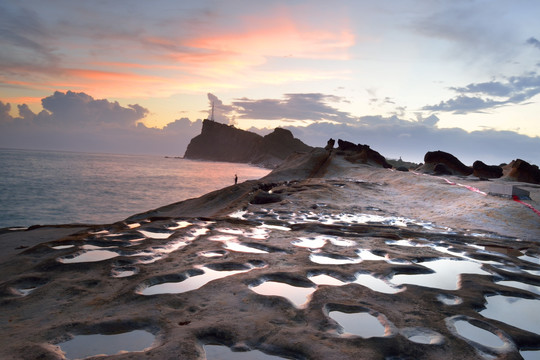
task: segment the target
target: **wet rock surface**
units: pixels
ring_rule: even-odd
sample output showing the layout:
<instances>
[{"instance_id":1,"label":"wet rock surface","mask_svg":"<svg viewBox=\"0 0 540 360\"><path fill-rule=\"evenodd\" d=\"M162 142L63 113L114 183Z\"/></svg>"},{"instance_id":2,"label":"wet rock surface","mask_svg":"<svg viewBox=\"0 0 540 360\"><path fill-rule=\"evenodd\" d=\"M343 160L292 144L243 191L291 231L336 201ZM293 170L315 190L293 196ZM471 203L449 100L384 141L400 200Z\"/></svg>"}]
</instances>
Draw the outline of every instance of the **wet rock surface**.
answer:
<instances>
[{"instance_id":1,"label":"wet rock surface","mask_svg":"<svg viewBox=\"0 0 540 360\"><path fill-rule=\"evenodd\" d=\"M203 359L226 353L292 359L423 359L446 358L479 359L520 359L520 354L540 352L540 308L540 250L538 244L540 218L529 209L507 199L485 196L430 176L351 164L337 155L314 177L292 178L292 166L261 181L240 184L196 200L170 205L114 224L63 229L55 238L48 232L44 242L36 234L45 229L3 230L0 234L0 244L13 246L13 238L35 238L37 242L17 250L0 264L0 319L4 333L0 355L1 359L65 359L63 343L87 335L143 334L153 339L141 349L120 349L115 359ZM257 203L251 202L256 191L279 195L280 201ZM538 200L538 189L531 188L531 204ZM350 328L349 318L357 319L358 329ZM520 316L505 317L500 307ZM377 331L365 334L366 327ZM459 182L473 184L464 178Z\"/></svg>"}]
</instances>

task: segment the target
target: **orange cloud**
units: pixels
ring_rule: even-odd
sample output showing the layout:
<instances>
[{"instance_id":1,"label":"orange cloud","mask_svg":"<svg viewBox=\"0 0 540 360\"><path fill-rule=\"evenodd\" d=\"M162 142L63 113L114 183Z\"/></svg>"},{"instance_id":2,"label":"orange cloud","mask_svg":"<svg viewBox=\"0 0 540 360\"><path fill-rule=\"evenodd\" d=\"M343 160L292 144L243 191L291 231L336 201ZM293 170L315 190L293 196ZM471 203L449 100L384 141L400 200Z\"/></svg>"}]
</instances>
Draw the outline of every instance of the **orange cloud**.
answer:
<instances>
[{"instance_id":1,"label":"orange cloud","mask_svg":"<svg viewBox=\"0 0 540 360\"><path fill-rule=\"evenodd\" d=\"M220 53L241 55L249 57L270 56L282 57L287 56L314 59L348 60L349 56L347 50L355 44L355 37L349 29L341 29L336 31L303 27L286 18L262 21L250 20L251 26L243 31L197 38L187 42L188 46L199 49L213 50Z\"/></svg>"}]
</instances>

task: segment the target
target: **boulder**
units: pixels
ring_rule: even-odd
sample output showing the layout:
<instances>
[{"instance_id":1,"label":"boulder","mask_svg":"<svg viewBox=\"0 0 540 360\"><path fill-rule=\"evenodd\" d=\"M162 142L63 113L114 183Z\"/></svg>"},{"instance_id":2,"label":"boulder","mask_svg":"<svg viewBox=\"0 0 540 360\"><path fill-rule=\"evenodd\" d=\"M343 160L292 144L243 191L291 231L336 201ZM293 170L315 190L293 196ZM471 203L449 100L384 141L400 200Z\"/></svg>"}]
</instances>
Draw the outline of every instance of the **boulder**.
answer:
<instances>
[{"instance_id":1,"label":"boulder","mask_svg":"<svg viewBox=\"0 0 540 360\"><path fill-rule=\"evenodd\" d=\"M350 142L338 139L338 150L342 151L347 153L345 158L349 161L355 163L360 163L381 166L385 168L392 168L392 166L386 161L385 157L376 151L371 149L369 145L359 144L357 145Z\"/></svg>"},{"instance_id":2,"label":"boulder","mask_svg":"<svg viewBox=\"0 0 540 360\"><path fill-rule=\"evenodd\" d=\"M424 158L424 164L421 170L428 171L434 171L436 165L443 164L450 173L452 175L462 175L467 176L473 174L473 169L463 164L461 161L451 154L441 151L434 151L432 152L427 152Z\"/></svg>"},{"instance_id":3,"label":"boulder","mask_svg":"<svg viewBox=\"0 0 540 360\"><path fill-rule=\"evenodd\" d=\"M503 176L503 170L500 166L492 165L487 165L481 161L478 160L473 163L473 175L480 178L484 178L488 179L499 178Z\"/></svg>"},{"instance_id":4,"label":"boulder","mask_svg":"<svg viewBox=\"0 0 540 360\"><path fill-rule=\"evenodd\" d=\"M506 178L510 180L531 183L536 184L540 184L540 170L537 165L532 165L525 161L520 159L516 159L506 166L505 169L507 173Z\"/></svg>"}]
</instances>

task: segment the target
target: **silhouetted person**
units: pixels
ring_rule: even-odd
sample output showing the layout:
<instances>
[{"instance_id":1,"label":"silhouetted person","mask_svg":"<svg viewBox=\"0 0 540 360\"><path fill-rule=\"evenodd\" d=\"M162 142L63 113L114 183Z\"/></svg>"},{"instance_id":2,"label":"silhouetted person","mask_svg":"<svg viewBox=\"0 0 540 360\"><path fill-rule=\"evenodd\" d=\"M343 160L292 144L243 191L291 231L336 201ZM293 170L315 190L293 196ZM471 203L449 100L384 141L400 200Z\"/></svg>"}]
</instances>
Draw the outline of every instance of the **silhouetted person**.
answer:
<instances>
[{"instance_id":1,"label":"silhouetted person","mask_svg":"<svg viewBox=\"0 0 540 360\"><path fill-rule=\"evenodd\" d=\"M235 177L234 180L236 186L238 179L237 174L235 174Z\"/></svg>"}]
</instances>

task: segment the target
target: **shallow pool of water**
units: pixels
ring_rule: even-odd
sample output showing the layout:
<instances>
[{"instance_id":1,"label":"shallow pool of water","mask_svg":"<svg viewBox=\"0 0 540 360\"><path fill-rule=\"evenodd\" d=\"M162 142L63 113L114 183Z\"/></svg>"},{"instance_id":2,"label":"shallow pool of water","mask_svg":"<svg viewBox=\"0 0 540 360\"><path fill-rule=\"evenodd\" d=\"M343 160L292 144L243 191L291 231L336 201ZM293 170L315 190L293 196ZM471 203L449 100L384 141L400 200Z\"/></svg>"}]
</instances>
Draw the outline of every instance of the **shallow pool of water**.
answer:
<instances>
[{"instance_id":1,"label":"shallow pool of water","mask_svg":"<svg viewBox=\"0 0 540 360\"><path fill-rule=\"evenodd\" d=\"M390 280L393 284L399 285L406 284L411 284L440 289L449 290L458 290L459 276L462 274L472 274L489 275L491 274L481 268L482 264L473 261L445 258L437 260L418 263L434 271L434 273L426 274L401 274L393 276Z\"/></svg>"},{"instance_id":2,"label":"shallow pool of water","mask_svg":"<svg viewBox=\"0 0 540 360\"><path fill-rule=\"evenodd\" d=\"M537 299L528 299L499 295L485 297L487 302L485 305L486 309L479 312L484 317L500 321L524 330L534 333L540 333L540 301Z\"/></svg>"},{"instance_id":3,"label":"shallow pool of water","mask_svg":"<svg viewBox=\"0 0 540 360\"><path fill-rule=\"evenodd\" d=\"M258 350L244 351L232 351L229 347L221 345L204 345L204 349L206 356L206 360L269 360L286 359L281 357L266 354Z\"/></svg>"},{"instance_id":4,"label":"shallow pool of water","mask_svg":"<svg viewBox=\"0 0 540 360\"><path fill-rule=\"evenodd\" d=\"M353 335L365 338L376 337L383 337L385 334L385 326L382 325L378 318L366 312L352 313L348 313L337 311L329 311L329 317L336 321L341 327L344 335Z\"/></svg>"},{"instance_id":5,"label":"shallow pool of water","mask_svg":"<svg viewBox=\"0 0 540 360\"><path fill-rule=\"evenodd\" d=\"M140 352L149 349L155 341L155 336L147 331L141 330L136 330L130 332L112 335L93 334L91 335L78 335L71 339L65 342L57 344L65 354L67 359L83 359L91 356L104 355L113 355L122 352Z\"/></svg>"},{"instance_id":6,"label":"shallow pool of water","mask_svg":"<svg viewBox=\"0 0 540 360\"><path fill-rule=\"evenodd\" d=\"M446 305L452 306L454 305L458 305L462 303L463 303L463 299L457 296L446 294L440 294L438 295L437 296L437 300Z\"/></svg>"},{"instance_id":7,"label":"shallow pool of water","mask_svg":"<svg viewBox=\"0 0 540 360\"><path fill-rule=\"evenodd\" d=\"M205 272L200 275L193 275L182 281L178 282L167 282L147 287L140 291L140 294L144 295L171 294L182 293L198 289L211 281L246 272L251 271L252 269L225 271L218 271L205 267L200 268Z\"/></svg>"},{"instance_id":8,"label":"shallow pool of water","mask_svg":"<svg viewBox=\"0 0 540 360\"><path fill-rule=\"evenodd\" d=\"M317 264L326 265L340 265L353 264L357 264L362 262L362 258L354 258L339 256L335 256L330 254L322 253L315 253L310 255L310 261Z\"/></svg>"},{"instance_id":9,"label":"shallow pool of water","mask_svg":"<svg viewBox=\"0 0 540 360\"><path fill-rule=\"evenodd\" d=\"M102 261L113 258L120 255L116 252L108 250L91 250L85 252L79 253L72 257L63 257L58 259L59 262L64 263L76 263L93 262L97 262Z\"/></svg>"},{"instance_id":10,"label":"shallow pool of water","mask_svg":"<svg viewBox=\"0 0 540 360\"><path fill-rule=\"evenodd\" d=\"M501 280L503 281L496 281L496 284L507 286L524 290L540 295L540 286L537 286L529 284L522 282Z\"/></svg>"},{"instance_id":11,"label":"shallow pool of water","mask_svg":"<svg viewBox=\"0 0 540 360\"><path fill-rule=\"evenodd\" d=\"M357 274L354 283L356 283L369 288L374 291L389 294L394 294L404 290L406 288L402 286L396 286L392 284L384 279L376 277L371 274Z\"/></svg>"},{"instance_id":12,"label":"shallow pool of water","mask_svg":"<svg viewBox=\"0 0 540 360\"><path fill-rule=\"evenodd\" d=\"M493 348L503 347L505 344L498 336L491 332L473 325L465 320L459 320L453 323L458 334L465 338L485 346Z\"/></svg>"},{"instance_id":13,"label":"shallow pool of water","mask_svg":"<svg viewBox=\"0 0 540 360\"><path fill-rule=\"evenodd\" d=\"M311 294L316 291L316 287L304 287L294 286L286 283L273 281L266 281L254 287L251 287L251 290L261 295L272 296L278 296L283 297L290 301L295 307L300 308L305 307L309 301Z\"/></svg>"},{"instance_id":14,"label":"shallow pool of water","mask_svg":"<svg viewBox=\"0 0 540 360\"><path fill-rule=\"evenodd\" d=\"M322 285L339 286L345 285L346 283L334 277L328 275L322 274L320 275L316 275L307 277L311 280L311 281L318 285Z\"/></svg>"}]
</instances>

